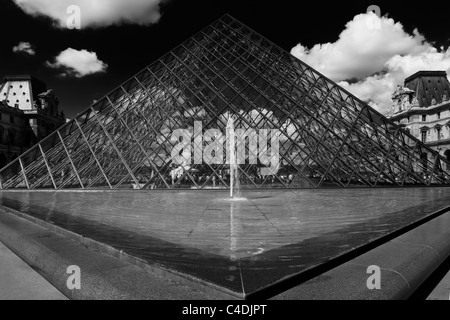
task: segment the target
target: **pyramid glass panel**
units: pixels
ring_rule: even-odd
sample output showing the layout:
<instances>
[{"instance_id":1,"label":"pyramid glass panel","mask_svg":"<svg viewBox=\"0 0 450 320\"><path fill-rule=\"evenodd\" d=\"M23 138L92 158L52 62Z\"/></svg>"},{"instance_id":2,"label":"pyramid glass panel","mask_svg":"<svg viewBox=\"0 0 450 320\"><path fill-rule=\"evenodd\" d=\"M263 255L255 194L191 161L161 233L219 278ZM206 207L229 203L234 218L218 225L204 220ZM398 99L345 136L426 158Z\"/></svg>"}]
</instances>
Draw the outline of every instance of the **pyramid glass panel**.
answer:
<instances>
[{"instance_id":1,"label":"pyramid glass panel","mask_svg":"<svg viewBox=\"0 0 450 320\"><path fill-rule=\"evenodd\" d=\"M226 15L187 40L141 71L18 158L0 171L2 189L24 188L29 189L178 189L226 189L230 187L230 150L227 123L233 118L237 158L239 186L244 189L275 188L330 188L450 184L450 176L444 169L446 160L373 109L310 67L233 18Z\"/></svg>"}]
</instances>

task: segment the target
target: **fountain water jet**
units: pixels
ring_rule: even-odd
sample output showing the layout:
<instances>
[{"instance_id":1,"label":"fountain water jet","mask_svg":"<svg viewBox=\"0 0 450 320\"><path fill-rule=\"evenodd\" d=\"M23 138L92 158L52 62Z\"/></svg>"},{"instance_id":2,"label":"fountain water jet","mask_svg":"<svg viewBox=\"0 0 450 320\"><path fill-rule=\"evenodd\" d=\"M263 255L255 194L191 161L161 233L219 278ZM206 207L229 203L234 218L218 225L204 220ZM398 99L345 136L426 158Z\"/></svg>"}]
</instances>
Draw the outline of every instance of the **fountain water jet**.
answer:
<instances>
[{"instance_id":1,"label":"fountain water jet","mask_svg":"<svg viewBox=\"0 0 450 320\"><path fill-rule=\"evenodd\" d=\"M240 190L239 173L237 164L236 145L236 137L234 127L234 120L231 113L228 118L226 129L227 131L227 136L229 145L228 146L229 157L230 169L230 198L236 200L243 200L240 194Z\"/></svg>"}]
</instances>

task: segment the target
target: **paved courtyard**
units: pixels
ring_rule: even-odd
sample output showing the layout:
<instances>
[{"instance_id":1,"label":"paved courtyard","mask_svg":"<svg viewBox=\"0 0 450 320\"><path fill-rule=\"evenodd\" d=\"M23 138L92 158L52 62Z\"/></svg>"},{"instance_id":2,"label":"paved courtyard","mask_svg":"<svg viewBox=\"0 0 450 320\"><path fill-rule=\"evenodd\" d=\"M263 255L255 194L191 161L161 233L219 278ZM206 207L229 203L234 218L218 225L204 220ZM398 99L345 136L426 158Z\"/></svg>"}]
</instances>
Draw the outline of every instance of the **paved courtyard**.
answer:
<instances>
[{"instance_id":1,"label":"paved courtyard","mask_svg":"<svg viewBox=\"0 0 450 320\"><path fill-rule=\"evenodd\" d=\"M2 243L0 241L0 300L67 300L66 297L42 277L39 273L34 270L26 263L17 256Z\"/></svg>"}]
</instances>

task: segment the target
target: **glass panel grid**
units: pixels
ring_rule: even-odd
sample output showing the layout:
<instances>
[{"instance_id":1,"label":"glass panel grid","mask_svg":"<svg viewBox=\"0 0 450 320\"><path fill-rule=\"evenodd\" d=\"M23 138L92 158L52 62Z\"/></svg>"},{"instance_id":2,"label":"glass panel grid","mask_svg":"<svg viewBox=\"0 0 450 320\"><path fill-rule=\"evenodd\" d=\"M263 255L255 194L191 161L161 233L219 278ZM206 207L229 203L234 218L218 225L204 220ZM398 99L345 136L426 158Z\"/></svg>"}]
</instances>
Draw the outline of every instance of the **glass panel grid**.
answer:
<instances>
[{"instance_id":1,"label":"glass panel grid","mask_svg":"<svg viewBox=\"0 0 450 320\"><path fill-rule=\"evenodd\" d=\"M375 111L322 75L252 30L229 16L224 16L125 82L69 123L22 155L0 172L2 189L20 188L148 188L229 188L230 174L226 142L228 118L233 116L236 132L247 134L236 138L241 154L238 166L240 188L315 188L319 187L388 186L450 184L450 176L444 169L446 160ZM224 157L222 162L211 163L204 159L208 156L215 156L217 152ZM176 137L176 132L184 134L183 138ZM201 163L194 158L201 154Z\"/></svg>"}]
</instances>

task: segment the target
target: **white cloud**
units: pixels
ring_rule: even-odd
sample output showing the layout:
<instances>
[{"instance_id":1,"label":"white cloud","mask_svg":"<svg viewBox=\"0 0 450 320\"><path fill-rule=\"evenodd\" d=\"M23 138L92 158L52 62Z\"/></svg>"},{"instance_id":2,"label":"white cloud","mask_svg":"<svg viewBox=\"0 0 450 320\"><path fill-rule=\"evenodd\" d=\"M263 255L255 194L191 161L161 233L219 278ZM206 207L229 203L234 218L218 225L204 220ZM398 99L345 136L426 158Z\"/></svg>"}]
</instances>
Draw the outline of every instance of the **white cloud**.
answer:
<instances>
[{"instance_id":1,"label":"white cloud","mask_svg":"<svg viewBox=\"0 0 450 320\"><path fill-rule=\"evenodd\" d=\"M398 84L402 85L407 77L418 71L425 70L443 70L450 74L450 50L438 50L420 34L418 30L414 30L412 34L407 33L400 23L386 17L379 18L373 13L356 15L352 21L348 22L336 42L316 45L310 50L300 44L293 48L291 53L313 67L326 76L334 80L361 99L368 102L373 107L386 114L392 107L391 95ZM370 27L376 19L382 27L378 29Z\"/></svg>"},{"instance_id":2,"label":"white cloud","mask_svg":"<svg viewBox=\"0 0 450 320\"><path fill-rule=\"evenodd\" d=\"M108 66L107 64L102 61L98 59L96 52L90 52L86 50L76 50L72 48L68 48L60 53L57 57L55 57L54 62L47 62L46 65L52 68L65 69L61 76L74 76L80 78L92 74L98 73L105 72Z\"/></svg>"},{"instance_id":3,"label":"white cloud","mask_svg":"<svg viewBox=\"0 0 450 320\"><path fill-rule=\"evenodd\" d=\"M405 79L415 73L422 70L437 71L446 71L448 76L450 76L450 48L445 51L440 52L436 49L430 47L427 51L417 54L403 55L405 56L396 55L392 57L384 65L385 73L371 76L361 79L357 82L351 84L345 81L338 83L361 99L368 102L374 108L385 114L391 111L392 102L391 97L397 85L403 85Z\"/></svg>"},{"instance_id":4,"label":"white cloud","mask_svg":"<svg viewBox=\"0 0 450 320\"><path fill-rule=\"evenodd\" d=\"M446 50L438 50L434 47L430 47L425 51L420 54L413 54L402 56L397 55L393 57L386 63L386 67L393 72L400 72L404 74L411 74L416 72L420 70L443 70L448 72L450 69L450 47Z\"/></svg>"},{"instance_id":5,"label":"white cloud","mask_svg":"<svg viewBox=\"0 0 450 320\"><path fill-rule=\"evenodd\" d=\"M31 55L35 55L36 53L34 47L28 42L21 42L16 46L14 46L12 50L16 53L25 53Z\"/></svg>"},{"instance_id":6,"label":"white cloud","mask_svg":"<svg viewBox=\"0 0 450 320\"><path fill-rule=\"evenodd\" d=\"M169 0L12 0L25 12L33 16L45 16L50 18L55 21L57 26L64 28L67 26L67 19L71 16L67 12L68 8L73 5L79 6L81 10L81 27L103 27L125 23L133 24L146 25L157 23L161 16L159 4Z\"/></svg>"}]
</instances>

